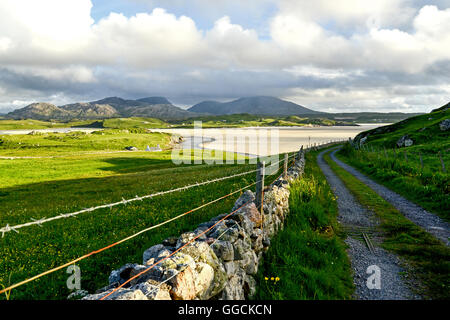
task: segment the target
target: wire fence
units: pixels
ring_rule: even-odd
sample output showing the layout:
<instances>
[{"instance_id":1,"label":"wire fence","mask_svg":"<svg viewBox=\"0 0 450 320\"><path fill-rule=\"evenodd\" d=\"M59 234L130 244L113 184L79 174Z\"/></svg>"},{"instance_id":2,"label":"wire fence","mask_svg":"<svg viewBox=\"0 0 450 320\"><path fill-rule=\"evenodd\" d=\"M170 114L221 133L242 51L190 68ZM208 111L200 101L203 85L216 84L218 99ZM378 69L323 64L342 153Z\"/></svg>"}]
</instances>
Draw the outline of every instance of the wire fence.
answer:
<instances>
[{"instance_id":1,"label":"wire fence","mask_svg":"<svg viewBox=\"0 0 450 320\"><path fill-rule=\"evenodd\" d=\"M142 234L167 224L210 205L222 200L262 182L258 180L254 182L220 197L199 206L160 223L141 230L127 237L101 248L88 253L59 266L46 271L0 290L0 294L4 293L9 294L14 289L57 271L75 264L80 261L109 249L132 239ZM79 213L90 212L103 208L107 208L131 202L180 191L187 190L191 188L250 174L258 171L258 169L248 171L199 183L192 184L187 186L165 191L155 193L143 196L117 202L94 207L66 214L59 215L48 219L44 218L20 225L12 226L8 225L0 230L3 237L6 232L14 231L18 233L18 229L34 225L41 225L47 222L78 215ZM221 219L213 226L170 255L166 259L197 239L219 223L231 216L248 202ZM331 143L317 144L304 150L303 147L299 150L305 152L325 146L336 142L329 142ZM297 151L287 157L287 161L293 157L294 158L290 167L295 164ZM282 159L270 164L268 167L274 166L286 160ZM109 294L103 297L102 300L120 288L123 287L124 283ZM283 175L283 173L271 183L272 184ZM164 260L161 260L152 266L153 267ZM134 277L140 276L142 272ZM260 189L264 192L264 187ZM149 268L143 271L149 271ZM261 202L260 206L264 205Z\"/></svg>"}]
</instances>

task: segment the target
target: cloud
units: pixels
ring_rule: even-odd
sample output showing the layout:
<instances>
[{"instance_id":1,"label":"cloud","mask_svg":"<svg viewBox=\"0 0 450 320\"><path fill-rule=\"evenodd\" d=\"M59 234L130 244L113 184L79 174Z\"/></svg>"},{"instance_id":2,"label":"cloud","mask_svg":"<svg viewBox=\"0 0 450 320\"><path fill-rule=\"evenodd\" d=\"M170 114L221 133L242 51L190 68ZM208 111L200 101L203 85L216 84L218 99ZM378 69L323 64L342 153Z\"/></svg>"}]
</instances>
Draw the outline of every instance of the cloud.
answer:
<instances>
[{"instance_id":1,"label":"cloud","mask_svg":"<svg viewBox=\"0 0 450 320\"><path fill-rule=\"evenodd\" d=\"M432 109L428 102L438 103L448 98L448 67L450 63L450 12L448 1L436 0L430 6L416 0L385 0L375 1L343 0L338 2L297 0L264 0L265 8L277 5L270 16L259 22L237 23L235 17L241 21L243 12L235 13L241 1L220 1L216 2L197 0L191 3L194 9L204 5L202 16L212 13L217 17L208 28L205 23L186 14L175 14L171 11L188 10L186 1L135 1L149 4L149 11L127 16L119 12L111 12L95 22L91 16L92 2L88 0L5 0L0 3L0 90L0 109L17 107L20 101L59 99L63 102L100 98L107 95L121 95L129 98L150 95L166 95L183 106L204 99L227 99L258 94L266 94L289 97L306 106L321 108L344 108L348 109L397 107L404 110ZM241 7L245 13L261 6L261 2L251 0ZM268 31L263 37L261 29Z\"/></svg>"}]
</instances>

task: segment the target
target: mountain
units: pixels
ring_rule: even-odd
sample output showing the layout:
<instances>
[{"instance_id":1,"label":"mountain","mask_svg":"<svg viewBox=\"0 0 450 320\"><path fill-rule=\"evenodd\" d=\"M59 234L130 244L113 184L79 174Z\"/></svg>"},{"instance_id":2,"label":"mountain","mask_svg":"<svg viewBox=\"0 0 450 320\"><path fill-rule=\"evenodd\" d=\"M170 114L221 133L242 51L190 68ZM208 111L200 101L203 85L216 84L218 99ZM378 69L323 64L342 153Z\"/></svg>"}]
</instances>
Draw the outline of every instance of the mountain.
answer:
<instances>
[{"instance_id":1,"label":"mountain","mask_svg":"<svg viewBox=\"0 0 450 320\"><path fill-rule=\"evenodd\" d=\"M71 112L75 118L82 119L98 119L116 117L120 117L120 115L115 108L107 104L83 103L74 103L76 104L71 104L60 107L62 109Z\"/></svg>"},{"instance_id":2,"label":"mountain","mask_svg":"<svg viewBox=\"0 0 450 320\"><path fill-rule=\"evenodd\" d=\"M15 110L4 117L15 119L57 120L73 120L77 119L81 120L113 118L122 117L147 117L165 119L184 119L190 117L196 116L197 114L184 110L171 104L170 101L163 97L149 97L136 100L128 100L117 97L108 97L100 100L89 102L68 104L59 107L48 103L34 103L23 108Z\"/></svg>"},{"instance_id":3,"label":"mountain","mask_svg":"<svg viewBox=\"0 0 450 320\"><path fill-rule=\"evenodd\" d=\"M259 96L255 97L247 97L223 103L215 101L205 101L197 104L188 109L188 111L198 113L207 113L216 115L233 114L243 113L263 115L265 114L270 115L291 115L314 114L320 114L320 112L314 111L294 103L277 98L268 96Z\"/></svg>"},{"instance_id":4,"label":"mountain","mask_svg":"<svg viewBox=\"0 0 450 320\"><path fill-rule=\"evenodd\" d=\"M11 112L6 115L7 118L18 119L24 119L47 120L51 120L55 119L66 120L73 118L73 113L69 111L60 108L52 104L40 102L31 104L23 108L15 110Z\"/></svg>"}]
</instances>

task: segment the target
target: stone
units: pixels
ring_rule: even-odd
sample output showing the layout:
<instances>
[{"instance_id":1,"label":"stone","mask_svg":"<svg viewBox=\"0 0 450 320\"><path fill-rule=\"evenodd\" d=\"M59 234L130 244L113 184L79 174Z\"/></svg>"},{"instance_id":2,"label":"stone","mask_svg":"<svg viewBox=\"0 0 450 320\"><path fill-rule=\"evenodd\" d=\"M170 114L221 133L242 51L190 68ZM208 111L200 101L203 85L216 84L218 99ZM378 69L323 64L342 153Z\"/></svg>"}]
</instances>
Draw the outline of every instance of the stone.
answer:
<instances>
[{"instance_id":1,"label":"stone","mask_svg":"<svg viewBox=\"0 0 450 320\"><path fill-rule=\"evenodd\" d=\"M177 237L170 237L168 238L164 240L163 240L162 244L166 247L175 247L177 243L178 239Z\"/></svg>"},{"instance_id":2,"label":"stone","mask_svg":"<svg viewBox=\"0 0 450 320\"><path fill-rule=\"evenodd\" d=\"M211 247L218 258L224 261L232 261L234 258L234 251L233 246L230 242L226 241L216 240L211 246Z\"/></svg>"},{"instance_id":3,"label":"stone","mask_svg":"<svg viewBox=\"0 0 450 320\"><path fill-rule=\"evenodd\" d=\"M231 278L237 271L239 266L237 262L233 261L228 261L223 263L224 267L225 270L228 277Z\"/></svg>"},{"instance_id":4,"label":"stone","mask_svg":"<svg viewBox=\"0 0 450 320\"><path fill-rule=\"evenodd\" d=\"M105 300L148 300L147 298L141 290L130 289L126 288L121 288L116 291L104 299ZM86 296L81 300L99 300L114 290L113 289L100 293Z\"/></svg>"},{"instance_id":5,"label":"stone","mask_svg":"<svg viewBox=\"0 0 450 320\"><path fill-rule=\"evenodd\" d=\"M408 137L408 135L405 135L401 137L396 143L398 147L408 147L414 144L413 140Z\"/></svg>"},{"instance_id":6,"label":"stone","mask_svg":"<svg viewBox=\"0 0 450 320\"><path fill-rule=\"evenodd\" d=\"M170 295L170 291L171 287L165 283L161 284L158 282L153 280L149 280L149 281L141 283L136 286L135 285L135 289L141 290L146 297L150 300L172 300Z\"/></svg>"},{"instance_id":7,"label":"stone","mask_svg":"<svg viewBox=\"0 0 450 320\"><path fill-rule=\"evenodd\" d=\"M248 274L253 275L257 273L258 265L258 258L254 251L253 250L249 250L244 252L242 258L239 262L239 264L244 271Z\"/></svg>"},{"instance_id":8,"label":"stone","mask_svg":"<svg viewBox=\"0 0 450 320\"><path fill-rule=\"evenodd\" d=\"M252 191L248 190L246 190L236 201L231 211L232 212L236 210L245 204L255 200L255 197Z\"/></svg>"},{"instance_id":9,"label":"stone","mask_svg":"<svg viewBox=\"0 0 450 320\"><path fill-rule=\"evenodd\" d=\"M446 131L450 129L450 119L446 119L442 121L439 125L441 131Z\"/></svg>"},{"instance_id":10,"label":"stone","mask_svg":"<svg viewBox=\"0 0 450 320\"><path fill-rule=\"evenodd\" d=\"M73 292L66 298L69 300L77 300L81 299L89 294L88 291L84 290L77 290Z\"/></svg>"},{"instance_id":11,"label":"stone","mask_svg":"<svg viewBox=\"0 0 450 320\"><path fill-rule=\"evenodd\" d=\"M243 290L244 283L242 278L236 275L234 275L234 276L230 278L223 290L221 295L220 300L245 300L244 289Z\"/></svg>"},{"instance_id":12,"label":"stone","mask_svg":"<svg viewBox=\"0 0 450 320\"><path fill-rule=\"evenodd\" d=\"M195 287L196 297L202 300L205 300L210 298L213 291L214 283L214 269L209 265L203 262L196 263L196 269L197 275L194 281Z\"/></svg>"},{"instance_id":13,"label":"stone","mask_svg":"<svg viewBox=\"0 0 450 320\"><path fill-rule=\"evenodd\" d=\"M195 280L196 274L191 267L192 266L188 266L181 271L174 270L174 275L169 281L173 287L170 290L170 294L174 300L193 300L196 296L195 284Z\"/></svg>"},{"instance_id":14,"label":"stone","mask_svg":"<svg viewBox=\"0 0 450 320\"><path fill-rule=\"evenodd\" d=\"M144 251L143 256L143 264L146 265L147 261L151 259L152 258L157 258L160 252L164 250L165 250L165 246L161 244L157 244Z\"/></svg>"},{"instance_id":15,"label":"stone","mask_svg":"<svg viewBox=\"0 0 450 320\"><path fill-rule=\"evenodd\" d=\"M214 272L214 282L215 284L213 289L210 293L210 297L214 296L222 290L224 286L227 279L227 276L222 264L216 255L211 247L205 242L197 242L197 241L182 249L180 252L190 256L195 257L196 263L202 262L207 264L213 268Z\"/></svg>"},{"instance_id":16,"label":"stone","mask_svg":"<svg viewBox=\"0 0 450 320\"><path fill-rule=\"evenodd\" d=\"M251 236L252 248L255 252L259 252L259 251L263 250L264 246L263 245L263 233L261 229L255 229Z\"/></svg>"},{"instance_id":17,"label":"stone","mask_svg":"<svg viewBox=\"0 0 450 320\"><path fill-rule=\"evenodd\" d=\"M366 136L360 139L360 145L362 145L367 141L368 137Z\"/></svg>"},{"instance_id":18,"label":"stone","mask_svg":"<svg viewBox=\"0 0 450 320\"><path fill-rule=\"evenodd\" d=\"M161 268L165 270L170 269L180 270L184 268L184 267L188 265L195 266L195 262L194 258L190 255L182 252L181 250L173 255L169 258L161 262Z\"/></svg>"},{"instance_id":19,"label":"stone","mask_svg":"<svg viewBox=\"0 0 450 320\"><path fill-rule=\"evenodd\" d=\"M117 284L121 285L127 281L133 276L142 271L146 269L146 266L137 264L133 264L129 263L120 268L112 271L109 277L109 284L111 285L113 284ZM127 283L124 287L129 287L131 283Z\"/></svg>"},{"instance_id":20,"label":"stone","mask_svg":"<svg viewBox=\"0 0 450 320\"><path fill-rule=\"evenodd\" d=\"M256 285L257 285L256 281L253 277L249 275L245 275L244 278L244 286L243 284L244 294L246 299L253 296L256 292Z\"/></svg>"},{"instance_id":21,"label":"stone","mask_svg":"<svg viewBox=\"0 0 450 320\"><path fill-rule=\"evenodd\" d=\"M179 248L193 240L196 236L197 235L193 232L188 232L184 233L179 237L177 242L176 245L176 249L180 249Z\"/></svg>"}]
</instances>

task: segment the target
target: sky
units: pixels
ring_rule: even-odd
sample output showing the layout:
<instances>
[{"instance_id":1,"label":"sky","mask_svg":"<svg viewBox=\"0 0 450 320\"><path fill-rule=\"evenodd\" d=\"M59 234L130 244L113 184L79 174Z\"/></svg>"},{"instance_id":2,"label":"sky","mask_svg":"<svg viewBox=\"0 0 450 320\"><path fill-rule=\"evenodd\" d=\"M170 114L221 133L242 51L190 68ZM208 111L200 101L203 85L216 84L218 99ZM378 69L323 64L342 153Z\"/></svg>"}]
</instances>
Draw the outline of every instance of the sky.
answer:
<instances>
[{"instance_id":1,"label":"sky","mask_svg":"<svg viewBox=\"0 0 450 320\"><path fill-rule=\"evenodd\" d=\"M330 112L428 112L450 101L450 0L338 0L68 0L1 0L0 5L0 113L5 113L35 102L47 102L59 105L76 102L92 101L111 96L135 99L150 96L164 96L176 105L185 108L204 100L227 101L246 96L267 95L279 97L315 110Z\"/></svg>"}]
</instances>

